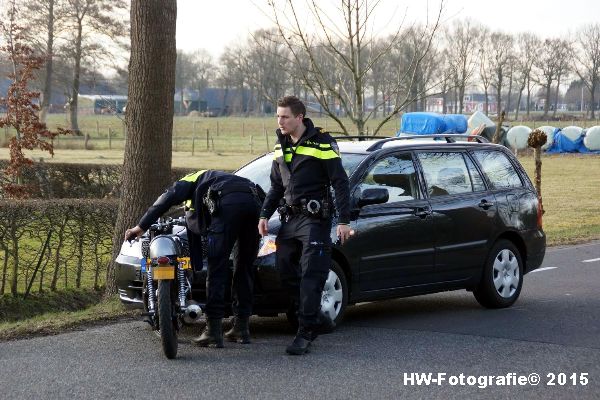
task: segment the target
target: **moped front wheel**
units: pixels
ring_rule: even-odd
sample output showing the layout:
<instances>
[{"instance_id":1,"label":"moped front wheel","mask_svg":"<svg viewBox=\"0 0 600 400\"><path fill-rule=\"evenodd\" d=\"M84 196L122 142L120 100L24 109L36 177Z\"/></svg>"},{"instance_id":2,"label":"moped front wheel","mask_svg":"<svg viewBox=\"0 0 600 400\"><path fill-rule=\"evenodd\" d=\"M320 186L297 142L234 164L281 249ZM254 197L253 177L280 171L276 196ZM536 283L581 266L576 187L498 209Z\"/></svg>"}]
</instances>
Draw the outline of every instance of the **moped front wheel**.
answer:
<instances>
[{"instance_id":1,"label":"moped front wheel","mask_svg":"<svg viewBox=\"0 0 600 400\"><path fill-rule=\"evenodd\" d=\"M176 357L178 348L177 331L174 321L173 304L171 296L171 291L172 281L168 280L160 280L158 284L158 311L160 335L164 354L169 359L173 359Z\"/></svg>"}]
</instances>

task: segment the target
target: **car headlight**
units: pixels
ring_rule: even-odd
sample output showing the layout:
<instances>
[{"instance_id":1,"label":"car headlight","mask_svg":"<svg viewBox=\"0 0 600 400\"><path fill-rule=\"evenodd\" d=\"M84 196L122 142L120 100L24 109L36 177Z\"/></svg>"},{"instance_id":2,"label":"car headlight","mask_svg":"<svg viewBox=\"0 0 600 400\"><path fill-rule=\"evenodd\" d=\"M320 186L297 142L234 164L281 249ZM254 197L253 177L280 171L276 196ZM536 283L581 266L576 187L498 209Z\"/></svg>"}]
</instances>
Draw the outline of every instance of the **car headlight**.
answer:
<instances>
[{"instance_id":1,"label":"car headlight","mask_svg":"<svg viewBox=\"0 0 600 400\"><path fill-rule=\"evenodd\" d=\"M258 253L258 257L263 257L273 253L276 251L276 247L275 236L274 236L269 235L262 238L261 241L260 249Z\"/></svg>"}]
</instances>

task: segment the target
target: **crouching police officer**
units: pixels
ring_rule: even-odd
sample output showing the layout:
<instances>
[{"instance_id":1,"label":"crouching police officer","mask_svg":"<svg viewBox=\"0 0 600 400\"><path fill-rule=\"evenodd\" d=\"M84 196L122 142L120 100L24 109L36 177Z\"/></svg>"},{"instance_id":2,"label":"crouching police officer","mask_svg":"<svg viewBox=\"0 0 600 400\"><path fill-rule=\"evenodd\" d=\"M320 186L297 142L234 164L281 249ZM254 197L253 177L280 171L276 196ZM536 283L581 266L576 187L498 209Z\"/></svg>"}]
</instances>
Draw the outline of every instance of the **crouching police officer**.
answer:
<instances>
[{"instance_id":1,"label":"crouching police officer","mask_svg":"<svg viewBox=\"0 0 600 400\"><path fill-rule=\"evenodd\" d=\"M139 236L149 228L152 223L172 206L185 202L187 207L186 215L189 244L192 264L196 272L202 270L202 250L201 234L207 234L208 268L206 286L206 305L207 325L200 337L193 339L194 343L203 346L214 345L219 348L223 348L222 319L224 315L224 296L229 256L237 240L237 249L234 259L234 268L232 290L232 307L234 315L233 328L225 334L228 340L250 343L248 320L252 312L253 286L253 264L257 255L259 237L254 229L258 221L262 196L262 190L248 179L220 171L210 170L203 170L190 174L177 181L158 198L141 219L136 227L127 230L125 234L126 240Z\"/></svg>"},{"instance_id":2,"label":"crouching police officer","mask_svg":"<svg viewBox=\"0 0 600 400\"><path fill-rule=\"evenodd\" d=\"M315 127L310 119L304 118L306 111L304 104L295 96L287 96L278 101L277 115L279 128L276 132L277 138L271 172L271 188L263 204L258 229L261 235L267 235L269 218L277 208L283 221L276 240L276 261L284 287L288 289L292 301L297 307L299 329L293 341L286 349L287 354L298 355L307 353L311 342L320 334L329 332L336 326L331 318L320 311L322 291L331 266L331 228L332 200L330 194L330 185L335 189L335 203L338 213L337 234L342 243L350 236L349 217L349 186L347 174L343 168L336 142L330 135Z\"/></svg>"}]
</instances>

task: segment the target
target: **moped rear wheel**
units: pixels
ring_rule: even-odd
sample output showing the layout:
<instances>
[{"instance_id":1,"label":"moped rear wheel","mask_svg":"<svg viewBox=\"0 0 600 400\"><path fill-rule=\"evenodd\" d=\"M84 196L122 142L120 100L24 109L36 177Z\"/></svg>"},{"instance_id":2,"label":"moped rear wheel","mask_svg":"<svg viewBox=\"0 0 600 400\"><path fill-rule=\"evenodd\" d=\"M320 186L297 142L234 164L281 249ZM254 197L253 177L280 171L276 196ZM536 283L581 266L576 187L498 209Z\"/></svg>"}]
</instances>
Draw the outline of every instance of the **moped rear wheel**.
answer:
<instances>
[{"instance_id":1,"label":"moped rear wheel","mask_svg":"<svg viewBox=\"0 0 600 400\"><path fill-rule=\"evenodd\" d=\"M171 296L171 291L172 281L168 280L160 280L158 284L158 311L160 335L164 354L169 359L173 359L176 357L178 348L177 332L173 316L173 304Z\"/></svg>"}]
</instances>

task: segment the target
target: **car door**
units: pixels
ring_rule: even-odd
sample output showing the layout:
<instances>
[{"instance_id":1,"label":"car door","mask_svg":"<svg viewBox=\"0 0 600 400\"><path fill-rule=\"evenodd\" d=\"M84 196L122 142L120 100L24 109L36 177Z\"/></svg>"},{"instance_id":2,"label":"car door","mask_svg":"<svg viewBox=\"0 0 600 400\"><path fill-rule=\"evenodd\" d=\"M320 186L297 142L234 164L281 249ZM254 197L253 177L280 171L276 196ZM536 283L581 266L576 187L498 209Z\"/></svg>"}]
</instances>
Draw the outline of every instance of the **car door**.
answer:
<instances>
[{"instance_id":1,"label":"car door","mask_svg":"<svg viewBox=\"0 0 600 400\"><path fill-rule=\"evenodd\" d=\"M359 207L355 230L357 234L349 244L359 260L359 279L361 292L390 289L419 284L427 280L427 276L432 273L434 267L433 246L433 231L428 202L424 199L420 190L413 158L410 152L387 155L375 161L363 175L353 193L353 198L358 199L368 189L386 189L389 195L387 201L380 204L372 204Z\"/></svg>"},{"instance_id":2,"label":"car door","mask_svg":"<svg viewBox=\"0 0 600 400\"><path fill-rule=\"evenodd\" d=\"M434 233L436 279L441 282L467 279L479 273L488 253L490 242L493 237L495 228L496 207L493 194L487 191L482 176L466 152L456 151L418 151L417 157L425 177L426 189L431 207Z\"/></svg>"}]
</instances>

